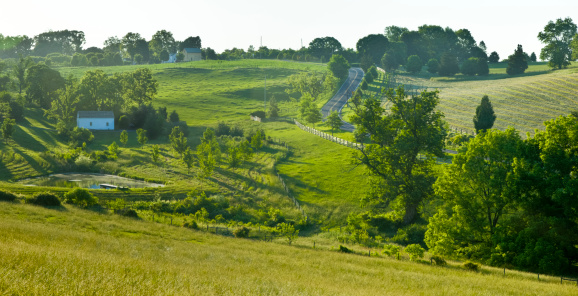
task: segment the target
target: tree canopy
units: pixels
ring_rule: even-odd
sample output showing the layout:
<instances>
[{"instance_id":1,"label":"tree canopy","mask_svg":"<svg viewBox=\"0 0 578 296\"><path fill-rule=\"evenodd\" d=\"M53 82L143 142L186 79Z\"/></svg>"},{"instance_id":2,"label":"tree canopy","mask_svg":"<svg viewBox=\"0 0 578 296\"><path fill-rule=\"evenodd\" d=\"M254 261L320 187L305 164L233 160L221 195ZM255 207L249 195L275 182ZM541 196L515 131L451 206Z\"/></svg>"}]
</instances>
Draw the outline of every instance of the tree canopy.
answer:
<instances>
[{"instance_id":1,"label":"tree canopy","mask_svg":"<svg viewBox=\"0 0 578 296\"><path fill-rule=\"evenodd\" d=\"M551 21L545 26L543 31L538 34L538 39L546 46L541 50L540 57L543 60L548 60L550 67L561 69L562 68L568 66L573 59L571 45L572 39L577 33L577 27L570 17L563 19L559 18L555 22Z\"/></svg>"},{"instance_id":2,"label":"tree canopy","mask_svg":"<svg viewBox=\"0 0 578 296\"><path fill-rule=\"evenodd\" d=\"M488 96L484 95L479 106L477 106L475 115L473 119L475 129L477 133L487 130L492 128L496 118L493 108Z\"/></svg>"},{"instance_id":3,"label":"tree canopy","mask_svg":"<svg viewBox=\"0 0 578 296\"><path fill-rule=\"evenodd\" d=\"M528 65L526 57L523 50L522 45L518 45L513 55L508 56L508 65L506 70L507 74L512 75L516 75L523 74L528 67Z\"/></svg>"}]
</instances>

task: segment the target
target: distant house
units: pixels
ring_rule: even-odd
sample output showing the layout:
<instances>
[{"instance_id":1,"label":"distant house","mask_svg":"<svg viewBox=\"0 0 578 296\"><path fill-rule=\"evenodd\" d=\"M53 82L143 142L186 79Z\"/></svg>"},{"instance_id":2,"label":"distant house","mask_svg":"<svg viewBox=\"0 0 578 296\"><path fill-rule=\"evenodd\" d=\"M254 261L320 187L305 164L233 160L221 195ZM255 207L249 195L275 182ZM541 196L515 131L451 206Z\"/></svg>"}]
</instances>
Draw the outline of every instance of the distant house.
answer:
<instances>
[{"instance_id":1,"label":"distant house","mask_svg":"<svg viewBox=\"0 0 578 296\"><path fill-rule=\"evenodd\" d=\"M77 127L81 128L85 128L93 130L114 130L114 113L111 111L78 111L77 116Z\"/></svg>"},{"instance_id":2,"label":"distant house","mask_svg":"<svg viewBox=\"0 0 578 296\"><path fill-rule=\"evenodd\" d=\"M162 63L175 63L177 59L177 53L172 53L174 54L169 54L169 60L167 61L162 61Z\"/></svg>"},{"instance_id":3,"label":"distant house","mask_svg":"<svg viewBox=\"0 0 578 296\"><path fill-rule=\"evenodd\" d=\"M197 61L202 60L201 48L184 48L183 53L184 53L184 57L183 61L187 62L190 61Z\"/></svg>"}]
</instances>

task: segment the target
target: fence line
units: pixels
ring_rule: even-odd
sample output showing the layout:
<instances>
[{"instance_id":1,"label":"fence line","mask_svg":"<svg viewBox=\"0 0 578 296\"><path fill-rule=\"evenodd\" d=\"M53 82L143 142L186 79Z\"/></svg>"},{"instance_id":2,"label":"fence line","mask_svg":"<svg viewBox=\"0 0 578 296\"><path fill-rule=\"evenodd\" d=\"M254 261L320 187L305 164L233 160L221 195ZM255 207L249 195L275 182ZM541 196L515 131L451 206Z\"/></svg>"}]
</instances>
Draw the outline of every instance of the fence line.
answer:
<instances>
[{"instance_id":1,"label":"fence line","mask_svg":"<svg viewBox=\"0 0 578 296\"><path fill-rule=\"evenodd\" d=\"M358 149L364 147L363 144L348 141L328 134L315 129L304 125L300 123L295 119L294 120L295 124L301 129L305 131L313 134L318 136L322 138L333 142L350 148L354 148Z\"/></svg>"},{"instance_id":2,"label":"fence line","mask_svg":"<svg viewBox=\"0 0 578 296\"><path fill-rule=\"evenodd\" d=\"M281 184L287 195L292 201L294 205L298 208L302 215L307 221L308 219L308 217L302 208L299 202L291 193L289 188L286 183L274 167L274 170Z\"/></svg>"},{"instance_id":3,"label":"fence line","mask_svg":"<svg viewBox=\"0 0 578 296\"><path fill-rule=\"evenodd\" d=\"M465 134L467 135L471 135L475 137L476 135L475 131L469 131L468 129L455 127L454 126L450 126L449 128L457 133Z\"/></svg>"}]
</instances>

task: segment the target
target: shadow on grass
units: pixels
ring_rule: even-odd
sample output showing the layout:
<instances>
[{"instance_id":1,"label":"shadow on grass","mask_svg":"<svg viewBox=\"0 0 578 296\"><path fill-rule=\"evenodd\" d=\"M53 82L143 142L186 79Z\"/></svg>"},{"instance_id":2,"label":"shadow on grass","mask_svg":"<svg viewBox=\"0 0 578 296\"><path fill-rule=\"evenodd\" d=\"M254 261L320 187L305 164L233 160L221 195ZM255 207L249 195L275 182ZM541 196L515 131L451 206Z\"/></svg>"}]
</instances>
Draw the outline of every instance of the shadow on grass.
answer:
<instances>
[{"instance_id":1,"label":"shadow on grass","mask_svg":"<svg viewBox=\"0 0 578 296\"><path fill-rule=\"evenodd\" d=\"M541 75L553 72L550 70L544 70L540 71L527 72L519 75L510 75L501 73L499 74L491 74L484 76L469 76L461 75L453 77L432 77L432 80L436 81L452 83L453 82L476 81L485 81L498 80L512 78L528 77Z\"/></svg>"},{"instance_id":2,"label":"shadow on grass","mask_svg":"<svg viewBox=\"0 0 578 296\"><path fill-rule=\"evenodd\" d=\"M48 171L44 168L33 158L19 149L17 148L13 148L13 150L14 152L19 154L34 170L42 175L48 173Z\"/></svg>"},{"instance_id":3,"label":"shadow on grass","mask_svg":"<svg viewBox=\"0 0 578 296\"><path fill-rule=\"evenodd\" d=\"M45 146L30 135L27 131L23 130L20 126L16 126L12 140L18 145L27 149L38 152L42 152L47 150Z\"/></svg>"}]
</instances>

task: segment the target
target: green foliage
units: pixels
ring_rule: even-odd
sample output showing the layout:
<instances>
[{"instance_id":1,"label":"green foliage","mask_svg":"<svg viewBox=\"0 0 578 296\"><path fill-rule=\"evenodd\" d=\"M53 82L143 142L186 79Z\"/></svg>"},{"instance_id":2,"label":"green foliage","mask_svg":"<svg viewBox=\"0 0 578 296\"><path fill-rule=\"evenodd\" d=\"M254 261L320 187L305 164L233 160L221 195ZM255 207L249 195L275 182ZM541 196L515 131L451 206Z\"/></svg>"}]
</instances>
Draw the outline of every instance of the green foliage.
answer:
<instances>
[{"instance_id":1,"label":"green foliage","mask_svg":"<svg viewBox=\"0 0 578 296\"><path fill-rule=\"evenodd\" d=\"M507 74L512 75L516 75L523 74L528 67L527 61L523 51L522 45L518 45L513 55L508 56L508 65L506 70Z\"/></svg>"},{"instance_id":2,"label":"green foliage","mask_svg":"<svg viewBox=\"0 0 578 296\"><path fill-rule=\"evenodd\" d=\"M317 106L313 99L309 94L306 94L301 97L301 100L299 106L299 111L301 118L305 120L307 123L314 124L320 121L322 118L321 110Z\"/></svg>"},{"instance_id":3,"label":"green foliage","mask_svg":"<svg viewBox=\"0 0 578 296\"><path fill-rule=\"evenodd\" d=\"M413 261L415 261L424 257L425 249L420 246L421 245L415 244L411 244L404 248L404 251L410 256L410 260Z\"/></svg>"},{"instance_id":4,"label":"green foliage","mask_svg":"<svg viewBox=\"0 0 578 296\"><path fill-rule=\"evenodd\" d=\"M61 206L61 202L57 196L51 193L47 192L46 192L36 194L32 197L28 197L25 201L26 203L31 204L48 207L57 207Z\"/></svg>"},{"instance_id":5,"label":"green foliage","mask_svg":"<svg viewBox=\"0 0 578 296\"><path fill-rule=\"evenodd\" d=\"M188 147L187 141L189 140L184 136L184 135L179 126L175 126L172 130L170 136L169 134L169 139L171 143L171 145L175 152L182 156L182 155Z\"/></svg>"},{"instance_id":6,"label":"green foliage","mask_svg":"<svg viewBox=\"0 0 578 296\"><path fill-rule=\"evenodd\" d=\"M545 26L543 31L538 34L538 39L546 45L541 49L540 57L543 60L549 60L549 67L561 69L567 67L573 59L571 44L573 38L577 33L577 26L570 17L563 19L559 18L555 22L551 21Z\"/></svg>"},{"instance_id":7,"label":"green foliage","mask_svg":"<svg viewBox=\"0 0 578 296\"><path fill-rule=\"evenodd\" d=\"M124 147L125 145L126 147L126 145L128 141L128 132L125 130L123 130L120 135L120 141Z\"/></svg>"},{"instance_id":8,"label":"green foliage","mask_svg":"<svg viewBox=\"0 0 578 296\"><path fill-rule=\"evenodd\" d=\"M120 152L119 146L117 145L115 141L113 141L113 143L107 147L109 156L108 157L108 158L113 159L117 159Z\"/></svg>"},{"instance_id":9,"label":"green foliage","mask_svg":"<svg viewBox=\"0 0 578 296\"><path fill-rule=\"evenodd\" d=\"M353 108L355 114L350 118L357 128L355 134L357 141L362 141L369 135L370 144L355 154L355 163L362 164L367 168L371 177L371 191L363 200L375 209L383 209L392 204L398 205L397 211L404 212L404 223L408 224L414 221L417 216L418 205L423 201L429 199L433 194L432 185L435 180L432 169L434 163L433 156L443 156L442 150L444 146L446 134L443 121L443 114L435 109L439 101L438 91L425 91L418 95L408 97L403 87L399 87L396 91L392 89L384 90L385 97L391 104L390 112L385 112L380 101L373 98L368 99L363 102L354 97ZM423 156L418 158L418 153Z\"/></svg>"},{"instance_id":10,"label":"green foliage","mask_svg":"<svg viewBox=\"0 0 578 296\"><path fill-rule=\"evenodd\" d=\"M191 229L195 229L195 230L199 229L198 225L196 221L192 220L190 222L185 219L184 220L182 227L183 225L183 227Z\"/></svg>"},{"instance_id":11,"label":"green foliage","mask_svg":"<svg viewBox=\"0 0 578 296\"><path fill-rule=\"evenodd\" d=\"M246 227L243 226L243 227L238 228L233 231L233 235L237 238L247 238L249 237L250 229Z\"/></svg>"},{"instance_id":12,"label":"green foliage","mask_svg":"<svg viewBox=\"0 0 578 296\"><path fill-rule=\"evenodd\" d=\"M322 74L312 73L308 73L304 72L302 73L296 74L289 76L288 81L290 87L285 90L286 93L293 96L295 95L302 96L307 93L315 99L319 98L322 93L327 90L328 84L335 76L326 74L328 73L326 72Z\"/></svg>"},{"instance_id":13,"label":"green foliage","mask_svg":"<svg viewBox=\"0 0 578 296\"><path fill-rule=\"evenodd\" d=\"M469 58L462 63L461 69L461 73L465 75L473 76L477 74L478 70L478 63L479 59L477 58Z\"/></svg>"},{"instance_id":14,"label":"green foliage","mask_svg":"<svg viewBox=\"0 0 578 296\"><path fill-rule=\"evenodd\" d=\"M5 191L0 190L0 201L5 201L12 202L16 200L17 196L11 192Z\"/></svg>"},{"instance_id":15,"label":"green foliage","mask_svg":"<svg viewBox=\"0 0 578 296\"><path fill-rule=\"evenodd\" d=\"M371 34L358 40L356 44L356 48L359 55L368 59L371 64L378 64L389 44L387 37L382 34ZM366 70L370 67L364 69L364 71L368 71Z\"/></svg>"},{"instance_id":16,"label":"green foliage","mask_svg":"<svg viewBox=\"0 0 578 296\"><path fill-rule=\"evenodd\" d=\"M185 165L186 165L187 169L187 173L189 173L190 172L190 168L193 166L194 162L194 157L193 153L190 149L188 146L182 154L182 160Z\"/></svg>"},{"instance_id":17,"label":"green foliage","mask_svg":"<svg viewBox=\"0 0 578 296\"><path fill-rule=\"evenodd\" d=\"M366 80L364 79L363 78L361 85L361 89L363 90L367 90L368 88L368 84Z\"/></svg>"},{"instance_id":18,"label":"green foliage","mask_svg":"<svg viewBox=\"0 0 578 296\"><path fill-rule=\"evenodd\" d=\"M77 146L81 145L83 143L89 143L93 141L94 140L94 136L91 131L85 128L74 127L72 131L70 133L70 139L71 145L76 147Z\"/></svg>"},{"instance_id":19,"label":"green foliage","mask_svg":"<svg viewBox=\"0 0 578 296\"><path fill-rule=\"evenodd\" d=\"M432 58L432 59L429 60L427 64L428 70L428 72L434 74L438 72L439 67L439 63L437 59Z\"/></svg>"},{"instance_id":20,"label":"green foliage","mask_svg":"<svg viewBox=\"0 0 578 296\"><path fill-rule=\"evenodd\" d=\"M422 61L419 56L415 55L413 55L408 57L406 65L406 70L411 73L414 74L418 73L420 72L423 65Z\"/></svg>"},{"instance_id":21,"label":"green foliage","mask_svg":"<svg viewBox=\"0 0 578 296\"><path fill-rule=\"evenodd\" d=\"M343 56L338 54L334 54L327 65L328 69L330 70L333 75L339 79L344 79L348 77L349 71L350 66L348 62Z\"/></svg>"},{"instance_id":22,"label":"green foliage","mask_svg":"<svg viewBox=\"0 0 578 296\"><path fill-rule=\"evenodd\" d=\"M394 55L395 54L389 53L385 53L381 59L381 64L385 71L389 72L393 71L397 69L399 65L398 61Z\"/></svg>"},{"instance_id":23,"label":"green foliage","mask_svg":"<svg viewBox=\"0 0 578 296\"><path fill-rule=\"evenodd\" d=\"M426 230L426 225L416 224L412 224L403 228L399 228L395 236L390 239L391 241L402 245L417 244L424 245L424 238Z\"/></svg>"},{"instance_id":24,"label":"green foliage","mask_svg":"<svg viewBox=\"0 0 578 296\"><path fill-rule=\"evenodd\" d=\"M452 76L459 72L459 68L456 56L453 55L449 52L445 52L441 57L441 58L438 70L439 75L444 76Z\"/></svg>"},{"instance_id":25,"label":"green foliage","mask_svg":"<svg viewBox=\"0 0 578 296\"><path fill-rule=\"evenodd\" d=\"M339 130L343 124L343 123L340 117L339 118L339 113L336 111L332 111L327 117L326 121L329 125L331 127L332 135L335 130Z\"/></svg>"},{"instance_id":26,"label":"green foliage","mask_svg":"<svg viewBox=\"0 0 578 296\"><path fill-rule=\"evenodd\" d=\"M85 155L79 155L74 162L76 166L79 171L90 171L93 166L93 162L92 159Z\"/></svg>"},{"instance_id":27,"label":"green foliage","mask_svg":"<svg viewBox=\"0 0 578 296\"><path fill-rule=\"evenodd\" d=\"M260 130L258 130L256 134L251 137L251 147L256 151L260 150L262 148L264 139L265 139L262 131Z\"/></svg>"},{"instance_id":28,"label":"green foliage","mask_svg":"<svg viewBox=\"0 0 578 296\"><path fill-rule=\"evenodd\" d=\"M374 78L373 74L370 73L372 72L367 72L365 76L364 75L364 80L368 82L366 83L370 83L370 84L374 82Z\"/></svg>"},{"instance_id":29,"label":"green foliage","mask_svg":"<svg viewBox=\"0 0 578 296\"><path fill-rule=\"evenodd\" d=\"M491 63L498 63L500 58L497 52L493 51L488 58L488 62Z\"/></svg>"},{"instance_id":30,"label":"green foliage","mask_svg":"<svg viewBox=\"0 0 578 296\"><path fill-rule=\"evenodd\" d=\"M147 135L146 137L147 131L141 128L140 128L136 130L137 134L137 140L140 145L143 146L147 143L148 139Z\"/></svg>"},{"instance_id":31,"label":"green foliage","mask_svg":"<svg viewBox=\"0 0 578 296\"><path fill-rule=\"evenodd\" d=\"M382 252L386 255L390 257L395 256L401 251L401 247L399 245L389 244L385 244Z\"/></svg>"},{"instance_id":32,"label":"green foliage","mask_svg":"<svg viewBox=\"0 0 578 296\"><path fill-rule=\"evenodd\" d=\"M169 118L170 122L179 122L180 120L178 113L177 114L176 110L173 110L170 115Z\"/></svg>"},{"instance_id":33,"label":"green foliage","mask_svg":"<svg viewBox=\"0 0 578 296\"><path fill-rule=\"evenodd\" d=\"M287 241L290 246L296 239L297 239L299 234L299 230L298 229L296 230L294 226L291 224L283 222L277 225L277 229L280 235L284 237Z\"/></svg>"},{"instance_id":34,"label":"green foliage","mask_svg":"<svg viewBox=\"0 0 578 296\"><path fill-rule=\"evenodd\" d=\"M479 265L475 263L469 261L463 264L464 268L468 269L466 270L474 271L478 271L479 267Z\"/></svg>"},{"instance_id":35,"label":"green foliage","mask_svg":"<svg viewBox=\"0 0 578 296\"><path fill-rule=\"evenodd\" d=\"M488 96L484 95L482 98L480 105L476 109L476 113L473 118L474 126L476 130L476 133L487 130L492 128L496 118L493 108Z\"/></svg>"},{"instance_id":36,"label":"green foliage","mask_svg":"<svg viewBox=\"0 0 578 296\"><path fill-rule=\"evenodd\" d=\"M252 116L258 117L262 119L266 119L266 112L261 110L257 111L254 111L249 114Z\"/></svg>"},{"instance_id":37,"label":"green foliage","mask_svg":"<svg viewBox=\"0 0 578 296\"><path fill-rule=\"evenodd\" d=\"M155 163L159 160L160 156L160 150L158 145L153 145L152 148L151 154L151 158Z\"/></svg>"},{"instance_id":38,"label":"green foliage","mask_svg":"<svg viewBox=\"0 0 578 296\"><path fill-rule=\"evenodd\" d=\"M14 119L6 118L4 118L4 120L1 126L2 136L6 144L11 137L12 137L14 130L14 126L16 123Z\"/></svg>"},{"instance_id":39,"label":"green foliage","mask_svg":"<svg viewBox=\"0 0 578 296\"><path fill-rule=\"evenodd\" d=\"M344 253L353 253L353 251L346 247L342 245L339 245L339 252Z\"/></svg>"},{"instance_id":40,"label":"green foliage","mask_svg":"<svg viewBox=\"0 0 578 296\"><path fill-rule=\"evenodd\" d=\"M91 194L87 189L81 188L76 188L64 194L64 202L76 205L80 207L85 208L93 206L98 204L98 198Z\"/></svg>"},{"instance_id":41,"label":"green foliage","mask_svg":"<svg viewBox=\"0 0 578 296\"><path fill-rule=\"evenodd\" d=\"M267 114L269 118L275 118L279 117L279 114L280 110L276 101L275 96L272 96L269 101L269 105L268 114Z\"/></svg>"},{"instance_id":42,"label":"green foliage","mask_svg":"<svg viewBox=\"0 0 578 296\"><path fill-rule=\"evenodd\" d=\"M433 256L430 258L434 261L435 265L442 266L446 266L447 264L446 260L443 257L439 256Z\"/></svg>"}]
</instances>

